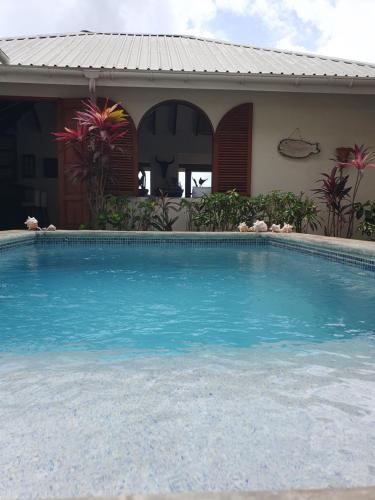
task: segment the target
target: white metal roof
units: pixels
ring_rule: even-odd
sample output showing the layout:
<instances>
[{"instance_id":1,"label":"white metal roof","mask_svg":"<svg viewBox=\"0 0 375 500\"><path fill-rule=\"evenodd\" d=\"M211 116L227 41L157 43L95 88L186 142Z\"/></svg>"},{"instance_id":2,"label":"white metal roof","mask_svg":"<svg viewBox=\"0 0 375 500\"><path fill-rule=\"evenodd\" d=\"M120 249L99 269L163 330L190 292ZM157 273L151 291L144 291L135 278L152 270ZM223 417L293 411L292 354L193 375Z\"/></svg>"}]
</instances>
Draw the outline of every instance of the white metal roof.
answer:
<instances>
[{"instance_id":1,"label":"white metal roof","mask_svg":"<svg viewBox=\"0 0 375 500\"><path fill-rule=\"evenodd\" d=\"M189 72L202 73L271 75L324 76L359 78L375 78L375 65L371 64L314 55L271 49L266 49L182 35L165 35L79 32L75 33L9 38L0 38L0 48L9 58L9 65L25 67L80 68L107 69L125 71Z\"/></svg>"},{"instance_id":2,"label":"white metal roof","mask_svg":"<svg viewBox=\"0 0 375 500\"><path fill-rule=\"evenodd\" d=\"M5 52L0 49L0 63L5 64L9 64L9 59L7 55L6 56Z\"/></svg>"}]
</instances>

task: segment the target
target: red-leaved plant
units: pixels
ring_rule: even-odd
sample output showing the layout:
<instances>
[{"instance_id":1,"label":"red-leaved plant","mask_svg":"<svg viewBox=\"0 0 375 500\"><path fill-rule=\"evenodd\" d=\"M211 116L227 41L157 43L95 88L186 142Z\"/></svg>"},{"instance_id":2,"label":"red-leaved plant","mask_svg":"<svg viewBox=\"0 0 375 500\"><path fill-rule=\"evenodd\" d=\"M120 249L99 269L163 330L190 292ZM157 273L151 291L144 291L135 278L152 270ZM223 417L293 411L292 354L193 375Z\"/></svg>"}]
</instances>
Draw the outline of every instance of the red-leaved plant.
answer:
<instances>
[{"instance_id":1,"label":"red-leaved plant","mask_svg":"<svg viewBox=\"0 0 375 500\"><path fill-rule=\"evenodd\" d=\"M346 161L339 161L337 164L339 168L348 167L355 168L357 172L354 187L352 192L351 201L349 209L349 217L346 237L351 238L353 235L355 214L357 210L356 199L359 187L364 175L365 169L368 168L374 168L375 164L374 162L375 158L374 153L368 148L363 145L358 145L356 143L349 157Z\"/></svg>"},{"instance_id":2,"label":"red-leaved plant","mask_svg":"<svg viewBox=\"0 0 375 500\"><path fill-rule=\"evenodd\" d=\"M327 223L325 227L325 234L329 236L343 236L343 232L347 238L353 237L355 215L358 209L358 204L356 201L358 190L366 168L369 167L375 167L374 156L370 149L356 144L353 148L338 148L334 159L335 165L329 174L323 173L320 180L321 186L313 190L324 203L327 207L328 213ZM357 172L354 187L348 186L349 174L344 175L343 171L345 167L355 168Z\"/></svg>"},{"instance_id":3,"label":"red-leaved plant","mask_svg":"<svg viewBox=\"0 0 375 500\"><path fill-rule=\"evenodd\" d=\"M342 169L335 165L329 174L323 172L320 180L321 186L313 190L323 202L327 208L328 214L327 220L324 229L324 234L327 236L342 236L344 226L346 222L346 215L349 204L349 194L351 190L351 186L347 186L349 175L343 176Z\"/></svg>"},{"instance_id":4,"label":"red-leaved plant","mask_svg":"<svg viewBox=\"0 0 375 500\"><path fill-rule=\"evenodd\" d=\"M111 156L115 151L122 150L119 141L128 133L128 122L124 110L117 104L109 105L107 100L101 108L93 100L82 101L83 111L77 111L74 118L76 127L71 128L65 127L63 132L54 133L56 140L73 149L74 153L74 159L67 167L67 172L73 182L85 182L87 189L86 189L92 227L97 227L98 216L105 206L105 200L106 188L112 176L111 167Z\"/></svg>"}]
</instances>

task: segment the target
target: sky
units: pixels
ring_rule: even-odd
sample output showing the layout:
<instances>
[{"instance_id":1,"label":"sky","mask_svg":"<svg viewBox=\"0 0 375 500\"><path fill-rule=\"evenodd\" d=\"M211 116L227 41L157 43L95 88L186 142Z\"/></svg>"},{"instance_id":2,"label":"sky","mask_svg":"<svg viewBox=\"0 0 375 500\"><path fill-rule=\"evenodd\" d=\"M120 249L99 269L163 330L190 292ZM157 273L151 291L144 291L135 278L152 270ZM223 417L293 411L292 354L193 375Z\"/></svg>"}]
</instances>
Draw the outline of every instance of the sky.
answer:
<instances>
[{"instance_id":1,"label":"sky","mask_svg":"<svg viewBox=\"0 0 375 500\"><path fill-rule=\"evenodd\" d=\"M0 0L0 37L23 35L72 32L83 30L111 32L190 34L258 46L308 52L375 63L374 23L375 19L375 0Z\"/></svg>"}]
</instances>

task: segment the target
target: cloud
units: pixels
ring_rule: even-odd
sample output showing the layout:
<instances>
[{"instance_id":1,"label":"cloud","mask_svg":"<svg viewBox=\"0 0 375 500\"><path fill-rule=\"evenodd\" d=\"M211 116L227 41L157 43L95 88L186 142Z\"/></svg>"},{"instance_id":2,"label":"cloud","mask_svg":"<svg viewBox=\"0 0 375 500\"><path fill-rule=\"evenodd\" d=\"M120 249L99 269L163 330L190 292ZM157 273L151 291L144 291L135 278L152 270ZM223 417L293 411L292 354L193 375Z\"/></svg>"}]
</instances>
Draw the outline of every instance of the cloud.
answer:
<instances>
[{"instance_id":1,"label":"cloud","mask_svg":"<svg viewBox=\"0 0 375 500\"><path fill-rule=\"evenodd\" d=\"M375 0L260 0L255 0L253 8L254 14L260 16L263 23L271 30L276 30L278 36L277 47L292 50L307 51L344 58L375 62L375 54L373 48L373 22L375 18ZM266 12L272 12L269 17Z\"/></svg>"},{"instance_id":2,"label":"cloud","mask_svg":"<svg viewBox=\"0 0 375 500\"><path fill-rule=\"evenodd\" d=\"M46 5L52 5L43 0L0 0L0 36L7 36L77 31L84 29L95 31L109 31L165 33L183 33L204 36L216 36L207 27L209 23L217 14L218 10L214 0L189 0L188 4L183 0L81 0L54 0L53 7L47 9Z\"/></svg>"},{"instance_id":3,"label":"cloud","mask_svg":"<svg viewBox=\"0 0 375 500\"><path fill-rule=\"evenodd\" d=\"M248 27L242 33L238 32L238 38L245 42L291 50L312 52L351 59L375 61L373 50L373 21L375 17L375 0L182 0L54 0L52 4L43 0L0 0L0 36L7 36L76 31L83 29L95 31L143 32L160 33L179 33L218 38L228 38L227 31L234 26L226 26L226 14L240 16L247 23L238 23ZM259 26L263 27L261 43L251 38Z\"/></svg>"}]
</instances>

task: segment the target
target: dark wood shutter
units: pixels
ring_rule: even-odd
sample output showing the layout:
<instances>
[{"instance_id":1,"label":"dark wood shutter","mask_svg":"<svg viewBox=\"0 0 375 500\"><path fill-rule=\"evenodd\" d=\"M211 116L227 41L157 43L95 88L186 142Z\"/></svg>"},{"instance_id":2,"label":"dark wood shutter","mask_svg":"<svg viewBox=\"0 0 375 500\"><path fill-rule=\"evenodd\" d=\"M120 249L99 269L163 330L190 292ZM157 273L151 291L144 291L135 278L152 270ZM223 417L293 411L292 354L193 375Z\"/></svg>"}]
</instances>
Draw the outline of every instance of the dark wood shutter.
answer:
<instances>
[{"instance_id":1,"label":"dark wood shutter","mask_svg":"<svg viewBox=\"0 0 375 500\"><path fill-rule=\"evenodd\" d=\"M219 123L214 138L213 171L213 191L224 192L234 189L239 193L243 195L250 195L251 189L251 160L252 138L252 104L249 103L238 106L226 113Z\"/></svg>"},{"instance_id":2,"label":"dark wood shutter","mask_svg":"<svg viewBox=\"0 0 375 500\"><path fill-rule=\"evenodd\" d=\"M59 181L59 229L78 229L80 225L88 222L89 218L89 214L86 199L85 186L81 183L72 183L69 177L68 172L69 165L74 161L74 153L72 149L66 147L62 144L58 143ZM62 131L66 127L73 127L75 123L73 119L76 111L82 108L82 99L61 99L58 103L58 131Z\"/></svg>"},{"instance_id":3,"label":"dark wood shutter","mask_svg":"<svg viewBox=\"0 0 375 500\"><path fill-rule=\"evenodd\" d=\"M131 117L125 110L128 121L128 125L127 134L117 142L118 149L111 155L111 178L108 184L107 191L108 193L116 195L137 196L138 192L138 169L137 146L137 132ZM105 103L105 99L99 98L97 103L101 106ZM110 100L109 105L114 104Z\"/></svg>"}]
</instances>

